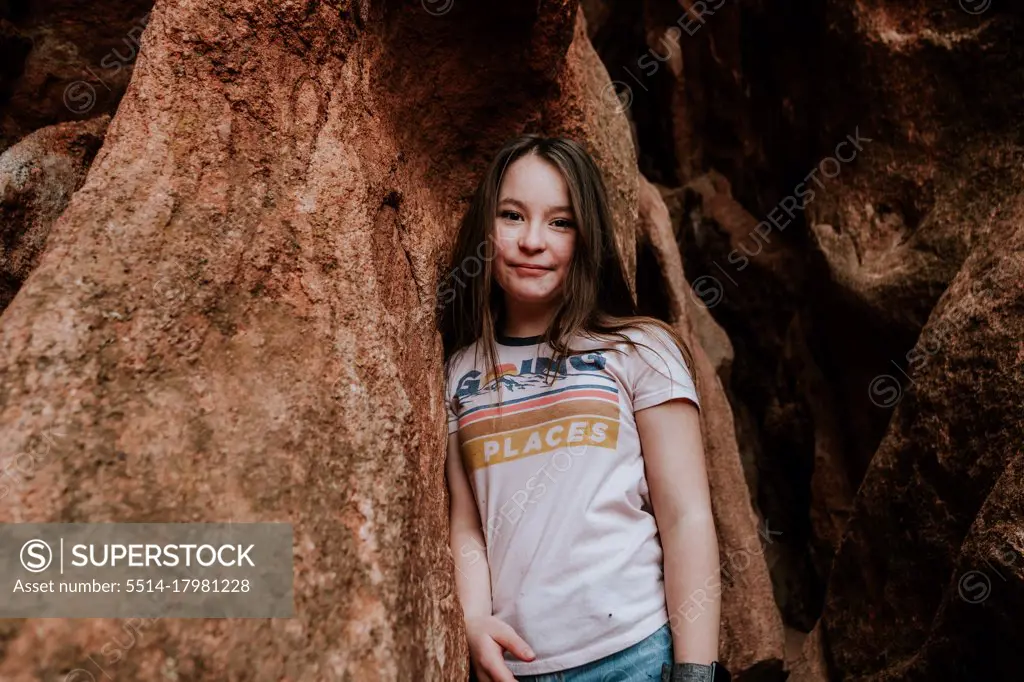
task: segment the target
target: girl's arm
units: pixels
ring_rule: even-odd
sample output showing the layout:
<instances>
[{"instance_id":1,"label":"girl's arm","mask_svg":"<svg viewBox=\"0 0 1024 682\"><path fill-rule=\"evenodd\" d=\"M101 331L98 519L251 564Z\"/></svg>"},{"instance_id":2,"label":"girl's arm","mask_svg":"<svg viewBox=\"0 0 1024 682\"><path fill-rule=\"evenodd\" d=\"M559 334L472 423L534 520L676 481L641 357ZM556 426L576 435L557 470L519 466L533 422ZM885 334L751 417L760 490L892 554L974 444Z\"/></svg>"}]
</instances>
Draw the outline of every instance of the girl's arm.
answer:
<instances>
[{"instance_id":1,"label":"girl's arm","mask_svg":"<svg viewBox=\"0 0 1024 682\"><path fill-rule=\"evenodd\" d=\"M634 412L641 443L650 497L663 548L666 601L672 631L675 662L685 662L709 665L718 658L721 589L717 538L713 520L698 409L692 402L675 399Z\"/></svg>"},{"instance_id":2,"label":"girl's arm","mask_svg":"<svg viewBox=\"0 0 1024 682\"><path fill-rule=\"evenodd\" d=\"M457 571L455 576L457 592L463 607L465 619L481 616L492 616L492 600L489 571L482 527L469 482L462 463L459 448L459 435L456 431L449 436L446 463L446 475L450 497L450 545Z\"/></svg>"},{"instance_id":3,"label":"girl's arm","mask_svg":"<svg viewBox=\"0 0 1024 682\"><path fill-rule=\"evenodd\" d=\"M457 571L455 576L457 592L463 608L471 659L480 682L515 682L515 677L504 662L502 650L507 649L522 660L531 660L535 656L526 642L508 625L493 617L489 568L480 518L460 455L458 431L449 436L446 464L446 475L450 496L450 545Z\"/></svg>"}]
</instances>

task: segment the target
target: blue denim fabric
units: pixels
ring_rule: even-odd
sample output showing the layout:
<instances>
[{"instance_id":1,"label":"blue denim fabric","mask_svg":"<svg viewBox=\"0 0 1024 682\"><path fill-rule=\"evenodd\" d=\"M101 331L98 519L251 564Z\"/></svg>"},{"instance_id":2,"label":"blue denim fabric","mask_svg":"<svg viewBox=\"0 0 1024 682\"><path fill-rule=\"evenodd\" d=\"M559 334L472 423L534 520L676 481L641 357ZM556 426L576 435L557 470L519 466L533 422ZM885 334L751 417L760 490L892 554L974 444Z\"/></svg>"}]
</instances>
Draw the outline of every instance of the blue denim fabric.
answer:
<instances>
[{"instance_id":1,"label":"blue denim fabric","mask_svg":"<svg viewBox=\"0 0 1024 682\"><path fill-rule=\"evenodd\" d=\"M626 649L580 666L546 674L516 676L518 682L659 682L663 663L671 664L673 659L673 645L669 623L665 623L661 628L643 640Z\"/></svg>"}]
</instances>

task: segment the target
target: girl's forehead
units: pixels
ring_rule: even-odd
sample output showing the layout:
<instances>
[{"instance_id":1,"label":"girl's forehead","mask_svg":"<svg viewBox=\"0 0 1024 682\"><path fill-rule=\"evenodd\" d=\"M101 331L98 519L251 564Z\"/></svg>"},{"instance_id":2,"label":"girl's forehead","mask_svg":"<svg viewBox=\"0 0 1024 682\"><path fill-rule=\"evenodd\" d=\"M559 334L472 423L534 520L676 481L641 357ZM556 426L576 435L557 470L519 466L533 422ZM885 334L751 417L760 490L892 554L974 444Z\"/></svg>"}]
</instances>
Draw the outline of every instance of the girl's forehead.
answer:
<instances>
[{"instance_id":1,"label":"girl's forehead","mask_svg":"<svg viewBox=\"0 0 1024 682\"><path fill-rule=\"evenodd\" d=\"M569 194L568 185L560 170L549 161L530 155L519 159L508 168L499 188L499 199L509 198L525 202L535 202L547 200L553 204L561 203L566 205Z\"/></svg>"}]
</instances>

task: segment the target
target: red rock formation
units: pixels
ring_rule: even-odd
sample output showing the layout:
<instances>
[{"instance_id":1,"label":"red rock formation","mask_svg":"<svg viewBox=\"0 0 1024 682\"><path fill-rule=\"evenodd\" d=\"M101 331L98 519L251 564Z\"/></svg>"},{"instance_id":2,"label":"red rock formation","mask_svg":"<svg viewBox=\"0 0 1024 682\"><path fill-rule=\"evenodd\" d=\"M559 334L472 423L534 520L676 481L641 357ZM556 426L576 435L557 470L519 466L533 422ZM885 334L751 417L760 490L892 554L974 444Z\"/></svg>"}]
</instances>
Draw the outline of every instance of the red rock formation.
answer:
<instances>
[{"instance_id":1,"label":"red rock formation","mask_svg":"<svg viewBox=\"0 0 1024 682\"><path fill-rule=\"evenodd\" d=\"M892 423L860 487L846 537L835 560L822 621L829 654L842 679L904 680L975 679L983 672L995 679L1015 679L1019 667L1018 646L1024 590L1024 524L1020 470L1024 433L1024 204L981 239L940 301L912 352L912 377L902 387Z\"/></svg>"},{"instance_id":2,"label":"red rock formation","mask_svg":"<svg viewBox=\"0 0 1024 682\"><path fill-rule=\"evenodd\" d=\"M604 30L594 35L612 79L630 87L642 171L668 185L686 188L679 236L694 289L712 275L720 281L718 305L711 309L735 346L731 389L742 449L757 453L758 510L790 531L771 573L786 624L809 631L829 593L820 639L834 676L843 679L978 679L1015 661L1006 633L1018 624L1004 606L984 606L995 620L989 627L975 610L973 634L955 629L964 607L953 596L954 567L994 553L992 538L1013 538L1011 528L970 527L987 495L1000 500L991 518L1009 519L1013 489L992 490L994 479L1013 458L1001 441L1020 432L1011 337L1019 331L1008 311L992 309L968 318L994 332L956 331L992 348L951 353L942 376L920 376L939 370L919 367L940 342L926 337L945 307L965 298L962 280L987 276L978 259L1020 260L1013 251L1022 178L1019 148L1024 62L1015 42L1024 11L996 3L871 0L863 2L704 2L649 0L642 5L599 2ZM809 187L816 193L790 220L780 209ZM923 401L903 399L894 418L896 388L917 393L929 385ZM829 576L833 554L854 509L850 533ZM1017 293L1001 289L996 300L1019 312ZM988 243L994 229L1001 229L1000 248ZM950 405L950 392L971 400ZM984 377L983 387L957 377ZM720 210L729 201L740 211Z\"/></svg>"},{"instance_id":3,"label":"red rock formation","mask_svg":"<svg viewBox=\"0 0 1024 682\"><path fill-rule=\"evenodd\" d=\"M701 305L687 286L667 207L654 186L641 177L639 215L643 251L649 251L648 267L657 268L657 273L644 272L653 291L638 286L641 300L648 311L672 322L680 332L691 350L696 367L696 379L702 398L701 422L719 546L723 590L721 598L722 617L720 647L722 659L738 679L770 679L782 669L784 637L781 618L775 603L765 561L765 549L779 537L771 532L770 522L766 525L755 516L741 466L730 406L716 373L694 330L695 309ZM665 310L650 310L655 291ZM652 281L660 276L660 284Z\"/></svg>"},{"instance_id":4,"label":"red rock formation","mask_svg":"<svg viewBox=\"0 0 1024 682\"><path fill-rule=\"evenodd\" d=\"M82 667L98 679L464 680L468 666L446 539L439 345L433 322L436 287L458 217L483 166L503 140L525 130L571 135L591 148L608 177L622 250L642 308L676 323L690 341L706 391L705 439L727 578L723 605L722 656L743 679L824 680L1011 679L1024 594L1022 526L1022 224L1019 122L1024 64L1014 42L1024 11L965 1L691 2L589 2L600 65L574 3L349 5L172 2L154 11L134 76L135 47L149 2L89 6L51 0L0 7L0 150L43 126L113 111L128 90L80 191L103 122L46 128L2 156L5 273L17 293L0 320L0 463L33 463L0 489L0 521L290 520L297 530L294 621L155 621L122 660L110 662L99 653L122 629L116 621L0 621L0 680L48 680ZM802 182L817 194L784 228L777 216ZM688 297L678 242L696 295L716 297L712 321ZM664 187L671 215L650 184L637 185L637 166ZM838 143L852 134L856 157L840 161ZM756 531L759 517L780 534L769 545Z\"/></svg>"},{"instance_id":5,"label":"red rock formation","mask_svg":"<svg viewBox=\"0 0 1024 682\"><path fill-rule=\"evenodd\" d=\"M0 678L15 681L58 678L79 667L100 678L91 656L116 680L344 680L458 680L468 673L460 607L453 593L444 496L440 342L432 323L436 281L460 213L485 163L504 140L527 129L573 135L594 149L613 186L616 215L628 226L635 215L635 167L625 120L601 103L604 70L589 47L573 3L483 8L467 3L360 6L173 2L157 6L150 18L134 75L83 187L75 193L37 267L2 316L0 328L0 460L48 449L0 502L1 521L283 521L295 525L295 618L291 620L160 620L115 664L97 653L119 628L109 620L5 622L0 632Z\"/></svg>"},{"instance_id":6,"label":"red rock formation","mask_svg":"<svg viewBox=\"0 0 1024 682\"><path fill-rule=\"evenodd\" d=\"M787 669L791 672L786 682L827 682L830 678L827 664L821 639L820 626L816 626L810 633L797 635L796 631L787 631L789 636L787 643L792 645L795 650L787 653Z\"/></svg>"},{"instance_id":7,"label":"red rock formation","mask_svg":"<svg viewBox=\"0 0 1024 682\"><path fill-rule=\"evenodd\" d=\"M86 5L72 0L35 0L31 2L6 2L0 5L0 151L37 129L65 121L77 121L113 113L129 82L152 0L103 0Z\"/></svg>"},{"instance_id":8,"label":"red rock formation","mask_svg":"<svg viewBox=\"0 0 1024 682\"><path fill-rule=\"evenodd\" d=\"M72 195L84 181L86 173L102 143L109 117L104 115L87 121L59 124L36 131L0 155L0 314L4 310L30 272L35 268L38 258L44 249L52 226L66 207Z\"/></svg>"}]
</instances>

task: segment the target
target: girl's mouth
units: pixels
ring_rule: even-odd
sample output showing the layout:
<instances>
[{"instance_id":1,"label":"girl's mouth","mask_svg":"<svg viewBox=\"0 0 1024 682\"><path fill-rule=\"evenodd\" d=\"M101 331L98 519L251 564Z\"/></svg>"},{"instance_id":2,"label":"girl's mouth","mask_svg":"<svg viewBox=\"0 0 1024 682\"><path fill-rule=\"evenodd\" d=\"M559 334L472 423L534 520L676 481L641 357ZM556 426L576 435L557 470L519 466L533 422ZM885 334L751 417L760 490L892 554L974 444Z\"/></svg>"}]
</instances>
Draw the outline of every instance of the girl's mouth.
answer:
<instances>
[{"instance_id":1,"label":"girl's mouth","mask_svg":"<svg viewBox=\"0 0 1024 682\"><path fill-rule=\"evenodd\" d=\"M539 277L551 271L549 268L538 266L514 265L513 269L518 275L529 277Z\"/></svg>"}]
</instances>

